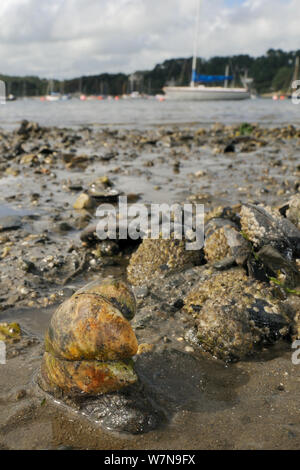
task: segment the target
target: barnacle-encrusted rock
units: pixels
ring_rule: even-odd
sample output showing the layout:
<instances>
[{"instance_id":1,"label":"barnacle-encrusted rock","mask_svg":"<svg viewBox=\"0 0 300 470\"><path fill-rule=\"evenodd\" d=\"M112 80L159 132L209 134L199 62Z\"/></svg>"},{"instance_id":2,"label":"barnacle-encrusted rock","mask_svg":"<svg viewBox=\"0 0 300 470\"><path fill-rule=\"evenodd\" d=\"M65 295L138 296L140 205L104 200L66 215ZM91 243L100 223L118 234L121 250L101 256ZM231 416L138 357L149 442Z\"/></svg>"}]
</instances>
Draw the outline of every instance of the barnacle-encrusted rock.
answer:
<instances>
[{"instance_id":1,"label":"barnacle-encrusted rock","mask_svg":"<svg viewBox=\"0 0 300 470\"><path fill-rule=\"evenodd\" d=\"M241 235L236 224L227 219L217 218L215 219L211 219L206 226L205 233L205 239L204 250L205 256L208 261L216 261L231 257L239 264L243 264L251 251L250 243Z\"/></svg>"},{"instance_id":2,"label":"barnacle-encrusted rock","mask_svg":"<svg viewBox=\"0 0 300 470\"><path fill-rule=\"evenodd\" d=\"M221 219L213 219L206 225L205 241L204 248L205 258L209 261L217 261L229 256L231 256L230 248L227 242L227 239L224 230L225 226L233 226L232 222Z\"/></svg>"},{"instance_id":3,"label":"barnacle-encrusted rock","mask_svg":"<svg viewBox=\"0 0 300 470\"><path fill-rule=\"evenodd\" d=\"M255 248L260 248L266 245L271 245L285 256L290 259L294 256L298 255L300 251L300 231L287 219L264 207L248 204L242 205L241 214L241 225L244 235L253 243Z\"/></svg>"},{"instance_id":4,"label":"barnacle-encrusted rock","mask_svg":"<svg viewBox=\"0 0 300 470\"><path fill-rule=\"evenodd\" d=\"M255 345L264 342L271 342L287 334L290 321L281 302L273 298L271 288L266 285L256 282L248 278L242 269L236 268L228 271L216 274L196 287L185 299L185 310L194 317L198 341L205 350L226 361L243 359L254 351Z\"/></svg>"},{"instance_id":5,"label":"barnacle-encrusted rock","mask_svg":"<svg viewBox=\"0 0 300 470\"><path fill-rule=\"evenodd\" d=\"M186 250L186 240L169 239L144 239L142 243L137 250L131 257L127 270L127 274L129 282L134 285L144 284L146 282L156 277L158 277L176 270L177 271L191 265L198 264L201 260L201 253L197 250Z\"/></svg>"},{"instance_id":6,"label":"barnacle-encrusted rock","mask_svg":"<svg viewBox=\"0 0 300 470\"><path fill-rule=\"evenodd\" d=\"M101 283L93 283L76 292L71 298L67 300L57 309L52 318L45 339L45 352L41 371L43 379L47 384L46 388L58 388L67 393L85 392L91 394L97 394L115 391L138 380L129 359L137 353L138 345L135 335L127 319L133 318L136 309L134 296L130 289L121 281L108 280Z\"/></svg>"},{"instance_id":7,"label":"barnacle-encrusted rock","mask_svg":"<svg viewBox=\"0 0 300 470\"><path fill-rule=\"evenodd\" d=\"M207 224L210 220L214 219L218 219L220 218L229 220L235 223L238 223L239 219L238 213L240 209L240 205L236 205L232 207L218 206L213 209L207 213L205 214L204 219L205 224Z\"/></svg>"}]
</instances>

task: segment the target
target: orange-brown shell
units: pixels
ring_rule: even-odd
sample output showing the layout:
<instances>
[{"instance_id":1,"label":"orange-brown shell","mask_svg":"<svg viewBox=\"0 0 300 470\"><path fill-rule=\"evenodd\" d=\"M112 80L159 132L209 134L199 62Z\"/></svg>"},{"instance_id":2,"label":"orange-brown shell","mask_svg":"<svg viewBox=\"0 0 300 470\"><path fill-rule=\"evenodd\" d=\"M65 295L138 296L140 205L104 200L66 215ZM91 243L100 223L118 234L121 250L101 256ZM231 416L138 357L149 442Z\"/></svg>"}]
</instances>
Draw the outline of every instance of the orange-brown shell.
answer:
<instances>
[{"instance_id":1,"label":"orange-brown shell","mask_svg":"<svg viewBox=\"0 0 300 470\"><path fill-rule=\"evenodd\" d=\"M132 357L136 354L138 347L137 340L129 322L125 319L118 309L102 297L96 294L80 293L75 293L71 298L67 300L57 309L52 318L45 339L45 347L46 351L62 359L71 360L94 360L107 361L125 359Z\"/></svg>"},{"instance_id":2,"label":"orange-brown shell","mask_svg":"<svg viewBox=\"0 0 300 470\"><path fill-rule=\"evenodd\" d=\"M137 377L130 362L126 364L122 362L116 362L80 361L67 361L59 359L51 354L44 353L41 370L42 378L50 389L58 387L65 393L70 394L79 394L84 393L94 395L113 392L119 390L125 386L132 385L137 381Z\"/></svg>"},{"instance_id":3,"label":"orange-brown shell","mask_svg":"<svg viewBox=\"0 0 300 470\"><path fill-rule=\"evenodd\" d=\"M130 287L120 280L106 279L100 282L98 281L93 282L85 286L76 293L78 294L87 293L91 294L92 293L97 294L104 297L112 303L123 315L127 320L131 320L135 316L136 310L136 302L135 297Z\"/></svg>"}]
</instances>

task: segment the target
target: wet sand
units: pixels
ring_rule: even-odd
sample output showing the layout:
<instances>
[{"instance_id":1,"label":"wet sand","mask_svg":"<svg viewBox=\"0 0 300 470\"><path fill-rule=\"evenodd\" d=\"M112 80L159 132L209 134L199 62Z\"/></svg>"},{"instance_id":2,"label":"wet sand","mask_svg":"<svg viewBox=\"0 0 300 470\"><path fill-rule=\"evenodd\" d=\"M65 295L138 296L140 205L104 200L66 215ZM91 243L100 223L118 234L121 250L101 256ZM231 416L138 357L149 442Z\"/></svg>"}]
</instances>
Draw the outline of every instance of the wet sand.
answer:
<instances>
[{"instance_id":1,"label":"wet sand","mask_svg":"<svg viewBox=\"0 0 300 470\"><path fill-rule=\"evenodd\" d=\"M67 447L85 449L298 449L300 442L300 418L297 393L300 371L291 361L292 349L288 342L280 342L250 361L227 365L200 352L187 350L189 345L182 339L185 327L180 315L152 314L147 324L141 313L134 321L139 341L156 344L153 355L137 358L136 365L143 382L155 396L168 419L159 429L140 436L119 435L105 431L80 414L58 404L38 390L34 378L39 367L43 348L43 336L51 316L57 305L85 283L108 275L125 276L125 269L134 246L117 247L117 252L99 255L94 248L83 244L79 237L87 227L95 222L95 208L79 211L72 208L80 193L88 190L91 183L101 177L108 177L110 188L143 202L175 202L196 201L204 204L207 212L215 207L247 202L262 202L273 207L282 206L299 188L299 151L300 131L291 126L280 129L253 128L250 134L242 132L240 126L215 125L211 128L167 126L138 130L83 128L77 130L50 128L46 129L24 124L18 132L2 131L0 144L1 200L0 205L1 253L0 321L18 321L23 329L23 341L8 347L7 365L0 365L0 449L54 449ZM162 289L161 299L157 300L158 311L166 300ZM144 299L139 299L139 306L142 313ZM139 322L145 323L141 329Z\"/></svg>"}]
</instances>

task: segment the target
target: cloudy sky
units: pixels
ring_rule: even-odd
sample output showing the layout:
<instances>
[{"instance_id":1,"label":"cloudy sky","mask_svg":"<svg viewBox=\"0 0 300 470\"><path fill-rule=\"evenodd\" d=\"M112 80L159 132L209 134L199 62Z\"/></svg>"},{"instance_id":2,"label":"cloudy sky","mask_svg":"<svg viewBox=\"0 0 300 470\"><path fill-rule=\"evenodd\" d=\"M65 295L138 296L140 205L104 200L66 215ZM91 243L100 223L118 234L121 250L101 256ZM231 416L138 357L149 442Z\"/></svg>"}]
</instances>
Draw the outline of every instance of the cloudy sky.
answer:
<instances>
[{"instance_id":1,"label":"cloudy sky","mask_svg":"<svg viewBox=\"0 0 300 470\"><path fill-rule=\"evenodd\" d=\"M0 73L63 78L107 72L115 73L120 71L127 73L137 70L150 69L157 63L173 57L188 57L192 55L195 18L195 4L197 0L0 0ZM300 7L299 0L202 0L198 51L200 56L208 58L213 55L230 55L238 53L262 54L271 47L291 50L300 48L299 21Z\"/></svg>"}]
</instances>

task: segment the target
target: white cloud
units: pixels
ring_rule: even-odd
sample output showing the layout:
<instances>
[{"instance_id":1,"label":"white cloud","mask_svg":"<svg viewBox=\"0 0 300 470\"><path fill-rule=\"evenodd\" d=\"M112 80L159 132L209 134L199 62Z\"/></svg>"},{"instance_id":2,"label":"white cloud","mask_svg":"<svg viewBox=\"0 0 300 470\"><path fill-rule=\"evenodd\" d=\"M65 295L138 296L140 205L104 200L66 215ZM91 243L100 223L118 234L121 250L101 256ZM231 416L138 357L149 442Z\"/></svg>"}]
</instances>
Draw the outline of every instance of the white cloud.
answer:
<instances>
[{"instance_id":1,"label":"white cloud","mask_svg":"<svg viewBox=\"0 0 300 470\"><path fill-rule=\"evenodd\" d=\"M150 69L157 63L172 57L187 57L192 54L195 17L195 0L0 0L0 68L3 73L24 75L35 74L42 76L68 77L106 72L129 72L139 69ZM298 0L244 0L236 1L232 7L226 6L226 0L202 0L199 42L199 55L207 58L213 55L230 55L240 53L261 54L271 47L289 50L299 48Z\"/></svg>"}]
</instances>

